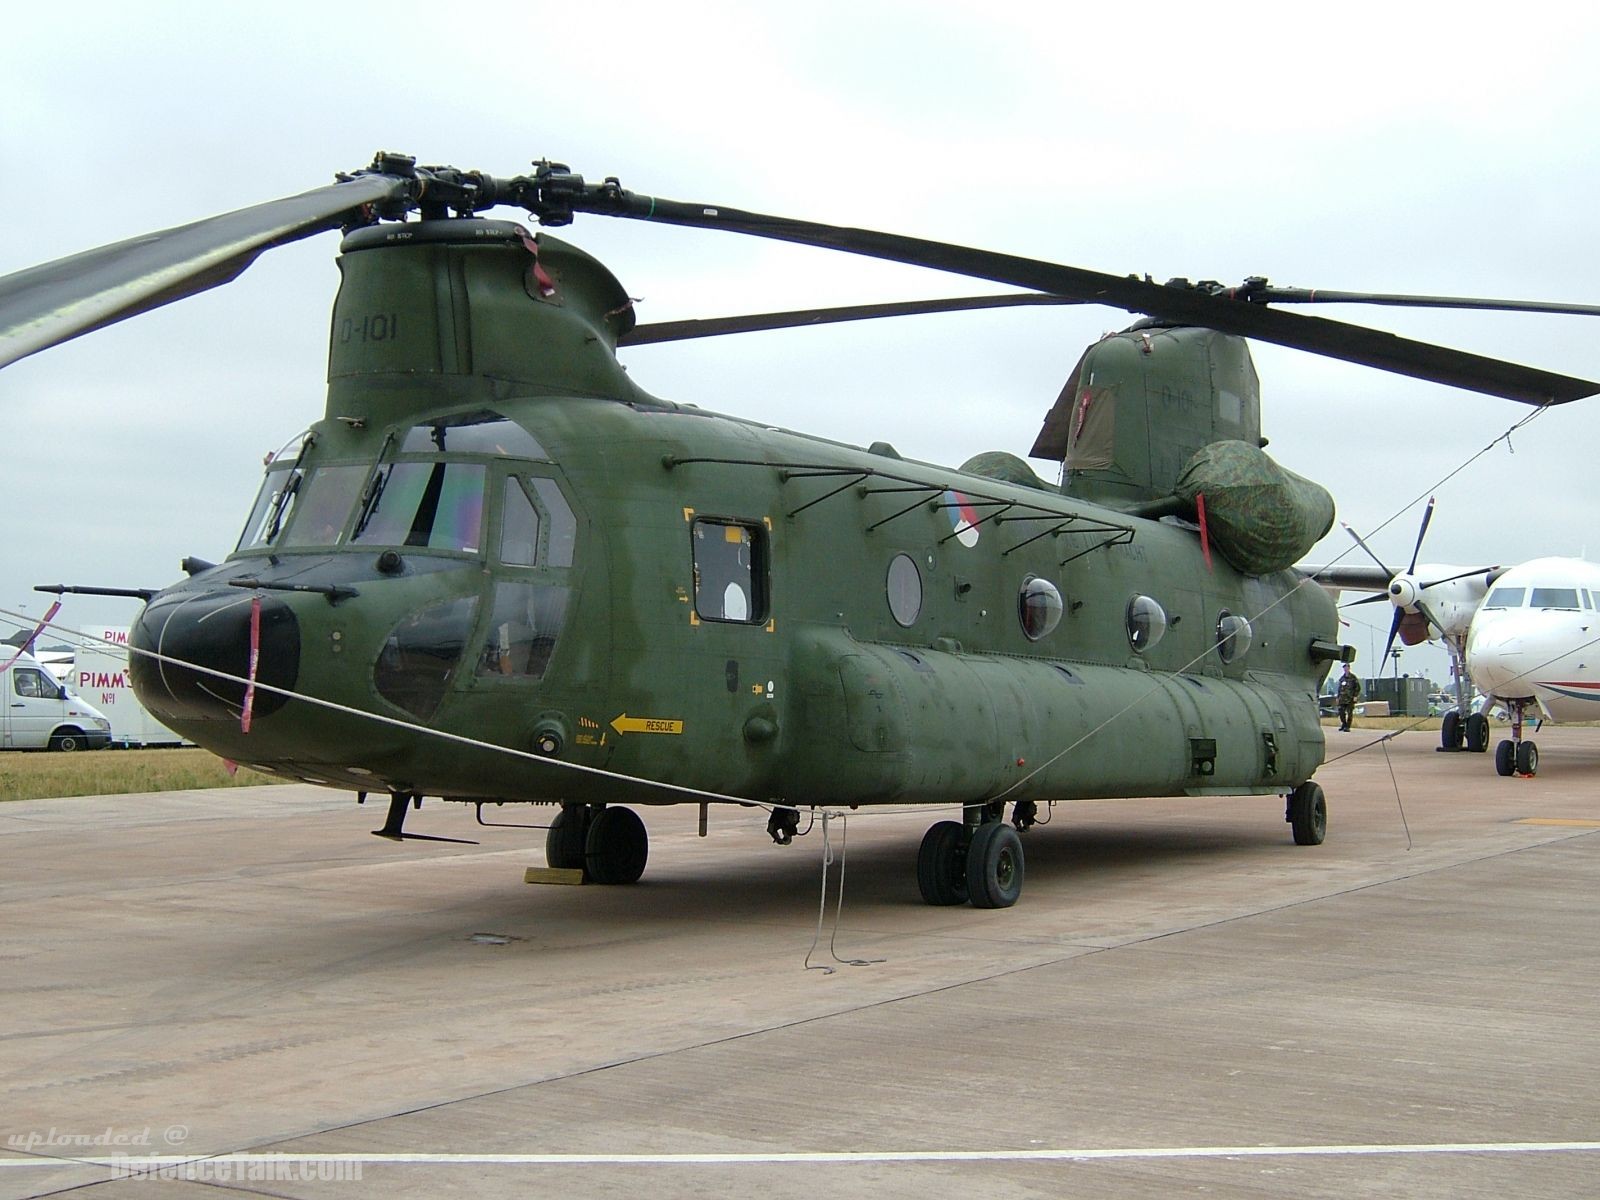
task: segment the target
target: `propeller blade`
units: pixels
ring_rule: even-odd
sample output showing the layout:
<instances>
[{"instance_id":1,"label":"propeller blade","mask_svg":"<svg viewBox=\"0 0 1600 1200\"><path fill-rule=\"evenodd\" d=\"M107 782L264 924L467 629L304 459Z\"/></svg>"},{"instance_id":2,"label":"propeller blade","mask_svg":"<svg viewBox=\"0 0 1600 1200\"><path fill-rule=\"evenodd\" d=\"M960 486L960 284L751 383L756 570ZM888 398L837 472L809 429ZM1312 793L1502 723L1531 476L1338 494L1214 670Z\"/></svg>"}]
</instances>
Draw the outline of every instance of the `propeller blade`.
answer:
<instances>
[{"instance_id":1,"label":"propeller blade","mask_svg":"<svg viewBox=\"0 0 1600 1200\"><path fill-rule=\"evenodd\" d=\"M1430 497L1422 518L1412 556L1406 574L1410 575L1414 573L1420 550L1434 511L1435 503L1434 497Z\"/></svg>"},{"instance_id":2,"label":"propeller blade","mask_svg":"<svg viewBox=\"0 0 1600 1200\"><path fill-rule=\"evenodd\" d=\"M1394 643L1399 632L1401 625L1407 614L1402 609L1395 607L1394 613L1383 656L1380 660L1380 664L1378 672L1380 676L1390 657Z\"/></svg>"},{"instance_id":3,"label":"propeller blade","mask_svg":"<svg viewBox=\"0 0 1600 1200\"><path fill-rule=\"evenodd\" d=\"M1499 570L1499 566L1489 566L1466 571L1440 579L1421 584L1420 588L1424 590L1433 586L1479 575L1488 575Z\"/></svg>"},{"instance_id":4,"label":"propeller blade","mask_svg":"<svg viewBox=\"0 0 1600 1200\"><path fill-rule=\"evenodd\" d=\"M0 278L0 367L95 329L233 280L264 250L339 226L361 207L391 199L408 186L406 179L369 173L350 180L95 249Z\"/></svg>"},{"instance_id":5,"label":"propeller blade","mask_svg":"<svg viewBox=\"0 0 1600 1200\"><path fill-rule=\"evenodd\" d=\"M1392 580L1397 573L1389 569L1354 529L1345 523L1341 522L1342 527L1348 532L1360 547Z\"/></svg>"},{"instance_id":6,"label":"propeller blade","mask_svg":"<svg viewBox=\"0 0 1600 1200\"><path fill-rule=\"evenodd\" d=\"M1390 598L1386 591L1354 601L1348 602L1338 605L1339 609L1383 602L1390 602Z\"/></svg>"},{"instance_id":7,"label":"propeller blade","mask_svg":"<svg viewBox=\"0 0 1600 1200\"><path fill-rule=\"evenodd\" d=\"M1077 305L1085 302L1067 297L1028 293L849 306L642 324L622 336L618 345L634 346L689 339L877 318L1018 306L1051 305Z\"/></svg>"},{"instance_id":8,"label":"propeller blade","mask_svg":"<svg viewBox=\"0 0 1600 1200\"><path fill-rule=\"evenodd\" d=\"M1531 301L1358 292L1262 286L1251 291L1252 298L1274 303L1344 303L1385 306L1525 312L1564 315L1600 315L1600 306L1562 302Z\"/></svg>"},{"instance_id":9,"label":"propeller blade","mask_svg":"<svg viewBox=\"0 0 1600 1200\"><path fill-rule=\"evenodd\" d=\"M1413 377L1538 405L1567 402L1600 392L1598 383L1425 343L1342 322L1284 312L1248 300L1248 291L1220 292L1180 283L1162 284L942 242L792 219L703 204L675 201L629 192L612 180L600 185L584 185L581 176L546 171L524 189L519 200L544 221L561 224L578 211L692 227L724 230L905 263L1120 308L1176 323L1200 326L1312 352Z\"/></svg>"}]
</instances>

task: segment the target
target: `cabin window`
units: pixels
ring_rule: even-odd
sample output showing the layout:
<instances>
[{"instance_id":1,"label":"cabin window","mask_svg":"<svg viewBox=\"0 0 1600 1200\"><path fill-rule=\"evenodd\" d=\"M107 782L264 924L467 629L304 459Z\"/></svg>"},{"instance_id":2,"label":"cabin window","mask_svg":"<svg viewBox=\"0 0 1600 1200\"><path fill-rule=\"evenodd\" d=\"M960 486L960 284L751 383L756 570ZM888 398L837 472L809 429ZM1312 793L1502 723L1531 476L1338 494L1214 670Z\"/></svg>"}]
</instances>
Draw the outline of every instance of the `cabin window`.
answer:
<instances>
[{"instance_id":1,"label":"cabin window","mask_svg":"<svg viewBox=\"0 0 1600 1200\"><path fill-rule=\"evenodd\" d=\"M513 676L537 680L543 678L565 619L569 593L565 587L518 583L498 583L495 588L488 633L477 669L478 676Z\"/></svg>"},{"instance_id":2,"label":"cabin window","mask_svg":"<svg viewBox=\"0 0 1600 1200\"><path fill-rule=\"evenodd\" d=\"M1136 595L1129 602L1126 612L1126 631L1131 646L1137 652L1143 653L1158 643L1165 634L1168 622L1163 608L1158 602L1148 596Z\"/></svg>"},{"instance_id":3,"label":"cabin window","mask_svg":"<svg viewBox=\"0 0 1600 1200\"><path fill-rule=\"evenodd\" d=\"M1019 620L1025 636L1032 641L1038 641L1054 630L1060 621L1064 608L1061 596L1055 585L1043 578L1029 576L1024 579L1019 595Z\"/></svg>"},{"instance_id":4,"label":"cabin window","mask_svg":"<svg viewBox=\"0 0 1600 1200\"><path fill-rule=\"evenodd\" d=\"M923 592L919 569L913 559L905 554L899 554L889 564L886 586L888 606L896 622L903 627L911 627L919 617L923 598Z\"/></svg>"},{"instance_id":5,"label":"cabin window","mask_svg":"<svg viewBox=\"0 0 1600 1200\"><path fill-rule=\"evenodd\" d=\"M1535 608L1578 609L1577 589L1569 588L1533 588L1529 606Z\"/></svg>"},{"instance_id":6,"label":"cabin window","mask_svg":"<svg viewBox=\"0 0 1600 1200\"><path fill-rule=\"evenodd\" d=\"M540 516L517 478L507 478L504 484L500 546L500 562L513 566L533 566L537 563L540 532Z\"/></svg>"},{"instance_id":7,"label":"cabin window","mask_svg":"<svg viewBox=\"0 0 1600 1200\"><path fill-rule=\"evenodd\" d=\"M398 462L380 467L352 539L353 543L415 547L476 553L481 544L486 474L481 464L434 462Z\"/></svg>"},{"instance_id":8,"label":"cabin window","mask_svg":"<svg viewBox=\"0 0 1600 1200\"><path fill-rule=\"evenodd\" d=\"M759 625L766 617L766 592L765 531L763 526L722 519L695 518L691 526L695 604L695 612L701 620Z\"/></svg>"},{"instance_id":9,"label":"cabin window","mask_svg":"<svg viewBox=\"0 0 1600 1200\"><path fill-rule=\"evenodd\" d=\"M1526 590L1522 588L1495 588L1484 603L1484 608L1517 608L1522 606Z\"/></svg>"},{"instance_id":10,"label":"cabin window","mask_svg":"<svg viewBox=\"0 0 1600 1200\"><path fill-rule=\"evenodd\" d=\"M367 465L324 467L309 473L299 487L295 522L283 539L284 546L331 546L342 541L347 521L370 469Z\"/></svg>"},{"instance_id":11,"label":"cabin window","mask_svg":"<svg viewBox=\"0 0 1600 1200\"><path fill-rule=\"evenodd\" d=\"M1249 622L1245 617L1222 610L1216 628L1216 645L1219 656L1225 665L1240 659L1248 652L1253 636L1253 632Z\"/></svg>"},{"instance_id":12,"label":"cabin window","mask_svg":"<svg viewBox=\"0 0 1600 1200\"><path fill-rule=\"evenodd\" d=\"M441 703L459 665L472 630L478 600L473 597L463 597L427 607L398 623L389 635L379 655L375 671L375 688L387 701L423 720L429 719Z\"/></svg>"},{"instance_id":13,"label":"cabin window","mask_svg":"<svg viewBox=\"0 0 1600 1200\"><path fill-rule=\"evenodd\" d=\"M491 410L479 410L446 417L410 428L403 438L400 449L402 453L473 453L506 457L548 460L549 456L535 436L516 423Z\"/></svg>"}]
</instances>

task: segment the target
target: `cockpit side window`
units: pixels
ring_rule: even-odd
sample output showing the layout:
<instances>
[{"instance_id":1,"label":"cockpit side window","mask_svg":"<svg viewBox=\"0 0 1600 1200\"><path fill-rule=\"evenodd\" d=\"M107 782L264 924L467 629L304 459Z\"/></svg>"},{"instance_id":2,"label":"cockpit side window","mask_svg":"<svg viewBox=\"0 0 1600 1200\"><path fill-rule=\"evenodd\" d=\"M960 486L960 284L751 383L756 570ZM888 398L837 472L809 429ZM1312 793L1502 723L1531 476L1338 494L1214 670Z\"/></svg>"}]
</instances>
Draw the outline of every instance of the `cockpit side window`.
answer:
<instances>
[{"instance_id":1,"label":"cockpit side window","mask_svg":"<svg viewBox=\"0 0 1600 1200\"><path fill-rule=\"evenodd\" d=\"M500 562L510 566L532 566L537 564L540 534L540 517L520 481L514 477L508 477L504 483L500 544Z\"/></svg>"},{"instance_id":2,"label":"cockpit side window","mask_svg":"<svg viewBox=\"0 0 1600 1200\"><path fill-rule=\"evenodd\" d=\"M268 470L236 548L242 550L273 544L293 507L300 476L299 472L292 469L288 462Z\"/></svg>"}]
</instances>

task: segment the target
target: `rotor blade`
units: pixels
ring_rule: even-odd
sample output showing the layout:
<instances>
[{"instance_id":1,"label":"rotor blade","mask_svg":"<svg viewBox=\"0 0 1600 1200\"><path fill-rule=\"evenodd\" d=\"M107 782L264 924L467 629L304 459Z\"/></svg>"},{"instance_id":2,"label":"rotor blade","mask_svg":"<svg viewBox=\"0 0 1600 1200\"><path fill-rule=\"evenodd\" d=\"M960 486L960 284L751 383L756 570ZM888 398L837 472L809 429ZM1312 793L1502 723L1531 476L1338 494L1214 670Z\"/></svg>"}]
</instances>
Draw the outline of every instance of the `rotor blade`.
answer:
<instances>
[{"instance_id":1,"label":"rotor blade","mask_svg":"<svg viewBox=\"0 0 1600 1200\"><path fill-rule=\"evenodd\" d=\"M1600 315L1600 306L1573 303L1357 292L1263 286L1253 291L1253 298L1273 303L1346 303L1384 306L1526 312L1565 315Z\"/></svg>"},{"instance_id":2,"label":"rotor blade","mask_svg":"<svg viewBox=\"0 0 1600 1200\"><path fill-rule=\"evenodd\" d=\"M1532 404L1563 403L1600 392L1600 384L1321 318L1304 316L1193 287L1162 284L947 243L658 198L626 191L614 182L586 186L578 176L542 177L539 196L524 203L544 219L560 222L576 210L698 228L725 230L921 266L1138 312L1171 322L1207 327L1407 375Z\"/></svg>"},{"instance_id":3,"label":"rotor blade","mask_svg":"<svg viewBox=\"0 0 1600 1200\"><path fill-rule=\"evenodd\" d=\"M721 335L889 317L1016 306L1049 305L1077 305L1085 302L1074 298L1028 293L838 307L643 324L619 338L619 345L633 346Z\"/></svg>"},{"instance_id":4,"label":"rotor blade","mask_svg":"<svg viewBox=\"0 0 1600 1200\"><path fill-rule=\"evenodd\" d=\"M1410 575L1414 573L1422 544L1429 526L1434 511L1435 503L1434 497L1430 496L1422 518L1412 556L1406 574Z\"/></svg>"},{"instance_id":5,"label":"rotor blade","mask_svg":"<svg viewBox=\"0 0 1600 1200\"><path fill-rule=\"evenodd\" d=\"M1341 524L1356 542L1381 569L1388 573L1391 581L1397 573L1389 569L1354 529L1341 521Z\"/></svg>"},{"instance_id":6,"label":"rotor blade","mask_svg":"<svg viewBox=\"0 0 1600 1200\"><path fill-rule=\"evenodd\" d=\"M363 206L388 200L408 185L403 179L377 174L368 175L91 250L0 278L0 367L100 327L231 281L264 250L342 225L346 217Z\"/></svg>"}]
</instances>

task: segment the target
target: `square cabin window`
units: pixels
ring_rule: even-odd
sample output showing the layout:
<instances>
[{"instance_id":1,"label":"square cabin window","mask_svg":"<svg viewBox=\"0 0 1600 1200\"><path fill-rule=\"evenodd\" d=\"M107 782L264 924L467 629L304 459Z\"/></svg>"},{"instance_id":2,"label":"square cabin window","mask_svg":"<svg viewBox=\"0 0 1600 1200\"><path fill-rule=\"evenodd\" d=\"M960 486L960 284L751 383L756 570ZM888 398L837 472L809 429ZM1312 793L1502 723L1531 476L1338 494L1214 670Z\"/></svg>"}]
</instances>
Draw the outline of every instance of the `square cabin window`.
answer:
<instances>
[{"instance_id":1,"label":"square cabin window","mask_svg":"<svg viewBox=\"0 0 1600 1200\"><path fill-rule=\"evenodd\" d=\"M766 565L766 536L764 527L758 524L712 518L696 518L691 524L695 594L695 612L701 620L760 625L765 621L767 608Z\"/></svg>"}]
</instances>

